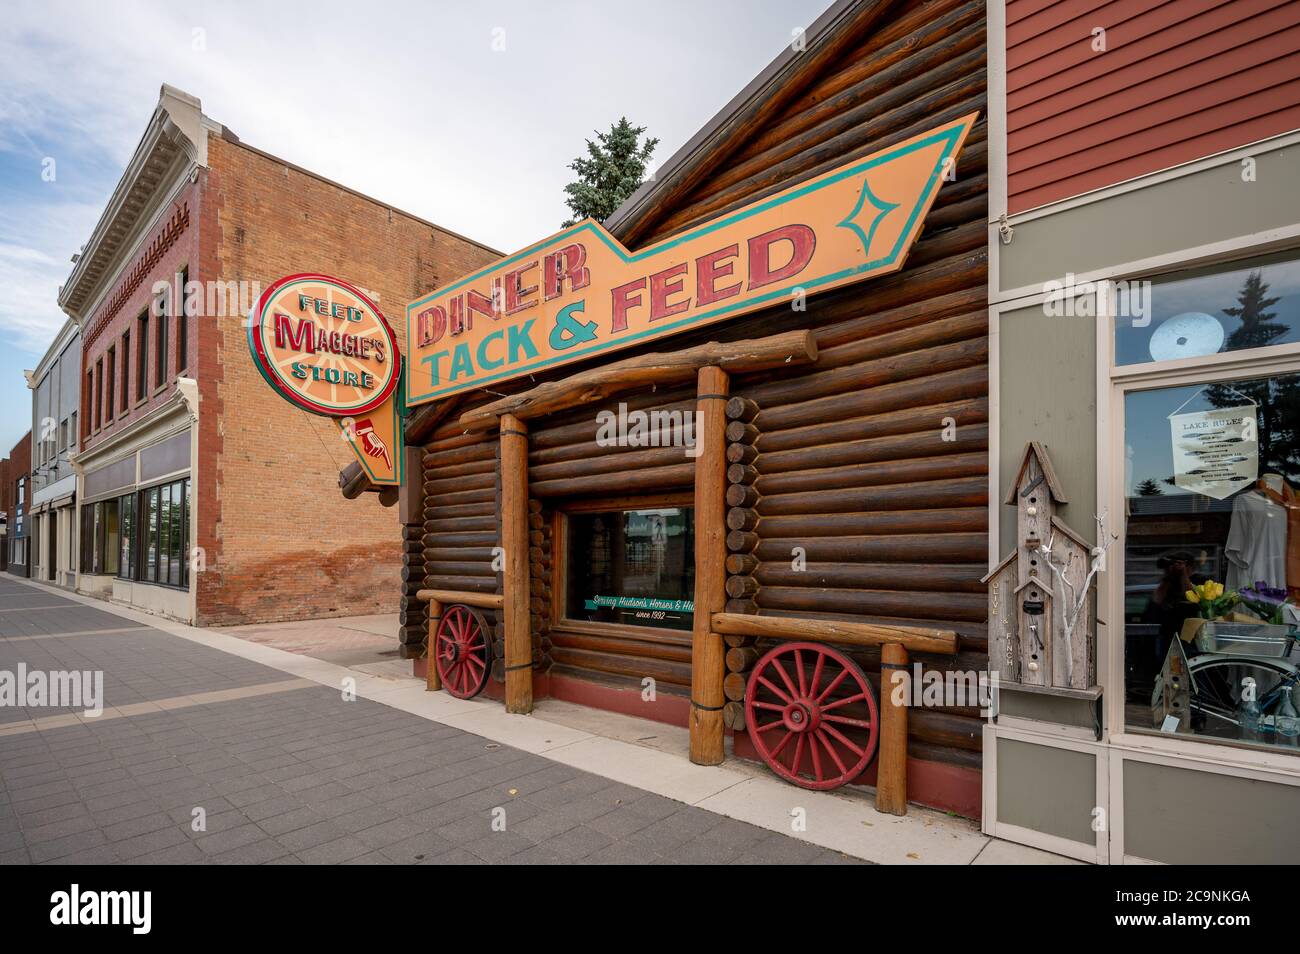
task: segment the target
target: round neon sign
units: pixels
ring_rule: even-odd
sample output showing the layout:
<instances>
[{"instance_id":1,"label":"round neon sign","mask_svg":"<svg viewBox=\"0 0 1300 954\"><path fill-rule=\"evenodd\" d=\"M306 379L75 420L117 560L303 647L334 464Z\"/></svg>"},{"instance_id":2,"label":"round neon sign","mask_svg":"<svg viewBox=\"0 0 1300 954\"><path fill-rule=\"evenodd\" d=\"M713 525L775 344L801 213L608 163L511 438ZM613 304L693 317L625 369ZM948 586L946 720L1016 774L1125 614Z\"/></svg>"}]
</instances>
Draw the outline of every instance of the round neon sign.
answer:
<instances>
[{"instance_id":1,"label":"round neon sign","mask_svg":"<svg viewBox=\"0 0 1300 954\"><path fill-rule=\"evenodd\" d=\"M345 418L372 410L384 403L398 385L402 359L393 331L376 305L362 291L337 278L319 274L296 274L279 279L262 293L248 318L249 349L262 376L283 398L315 414Z\"/></svg>"}]
</instances>

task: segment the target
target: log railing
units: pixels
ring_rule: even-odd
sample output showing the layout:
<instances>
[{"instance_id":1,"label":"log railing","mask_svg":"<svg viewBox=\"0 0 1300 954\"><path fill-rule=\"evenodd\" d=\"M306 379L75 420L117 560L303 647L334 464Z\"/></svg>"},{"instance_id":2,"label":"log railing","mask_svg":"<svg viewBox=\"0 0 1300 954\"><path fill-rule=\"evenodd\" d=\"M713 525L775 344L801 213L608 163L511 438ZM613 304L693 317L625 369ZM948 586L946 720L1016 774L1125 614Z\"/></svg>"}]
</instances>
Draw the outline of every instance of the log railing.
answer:
<instances>
[{"instance_id":1,"label":"log railing","mask_svg":"<svg viewBox=\"0 0 1300 954\"><path fill-rule=\"evenodd\" d=\"M802 640L881 649L881 691L876 803L877 811L904 816L907 810L907 701L910 697L909 651L952 655L957 653L956 632L899 626L730 613L722 612L711 615L711 628L716 634L790 640ZM893 700L893 672L902 672L903 704L895 704Z\"/></svg>"},{"instance_id":2,"label":"log railing","mask_svg":"<svg viewBox=\"0 0 1300 954\"><path fill-rule=\"evenodd\" d=\"M499 426L502 416L509 414L520 420L527 420L601 400L615 394L643 387L661 387L696 380L700 370L711 366L729 374L751 373L789 365L806 365L817 361L816 339L808 330L797 330L754 340L721 343L713 342L665 354L647 354L607 364L557 381L544 383L531 389L467 411L460 416L459 423L466 431L479 431Z\"/></svg>"},{"instance_id":3,"label":"log railing","mask_svg":"<svg viewBox=\"0 0 1300 954\"><path fill-rule=\"evenodd\" d=\"M433 658L436 630L441 617L442 607L451 604L462 604L478 608L499 610L504 607L505 600L503 595L466 591L459 591L436 589L419 589L415 598L428 603L428 633L426 655L426 691L436 691L442 688Z\"/></svg>"}]
</instances>

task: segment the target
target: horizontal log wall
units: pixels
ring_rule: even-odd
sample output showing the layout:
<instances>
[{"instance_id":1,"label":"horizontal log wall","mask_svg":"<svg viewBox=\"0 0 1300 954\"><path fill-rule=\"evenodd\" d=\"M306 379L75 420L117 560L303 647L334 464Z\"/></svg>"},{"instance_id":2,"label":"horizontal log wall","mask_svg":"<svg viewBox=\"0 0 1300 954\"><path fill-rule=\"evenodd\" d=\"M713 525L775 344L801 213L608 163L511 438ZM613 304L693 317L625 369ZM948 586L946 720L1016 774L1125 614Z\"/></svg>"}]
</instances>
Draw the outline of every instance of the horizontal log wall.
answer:
<instances>
[{"instance_id":1,"label":"horizontal log wall","mask_svg":"<svg viewBox=\"0 0 1300 954\"><path fill-rule=\"evenodd\" d=\"M547 612L563 613L563 580L551 580L554 567L552 548L560 543L550 540L552 508L567 501L603 498L622 503L642 495L690 492L694 478L694 461L683 446L603 446L597 442L602 411L618 416L620 403L628 413L676 415L695 410L694 386L623 394L605 401L530 421L529 489L548 516L537 536L544 545L533 568L534 577L544 573L548 589ZM587 627L550 626L549 615L542 622L545 638L543 663L552 663L557 673L638 689L644 677L653 677L663 691L685 694L690 686L690 632L658 631L627 633L623 627L606 627L606 632L594 633ZM573 554L574 573L582 573L583 554ZM661 444L674 435L660 434Z\"/></svg>"},{"instance_id":2,"label":"horizontal log wall","mask_svg":"<svg viewBox=\"0 0 1300 954\"><path fill-rule=\"evenodd\" d=\"M500 485L498 469L499 442L496 433L465 434L453 421L434 430L426 439L422 449L423 523L419 530L423 572L418 589L435 589L481 593L502 593L501 575L493 569L494 550L499 544L499 503ZM498 613L489 608L480 611L494 634L502 633ZM494 673L500 675L501 666L494 666Z\"/></svg>"},{"instance_id":3,"label":"horizontal log wall","mask_svg":"<svg viewBox=\"0 0 1300 954\"><path fill-rule=\"evenodd\" d=\"M984 61L984 4L962 0L896 3L878 19L857 50L762 122L694 191L637 229L640 247L972 111L981 114L957 163L956 180L944 184L903 272L808 300L806 313L784 308L760 312L711 337L754 337L802 326L815 331L820 359L811 367L734 377L729 412L728 611L912 625L955 630L960 636L957 656L913 656L936 671L986 668L986 600L980 583L987 559L988 344L986 300L987 144ZM976 709L915 710L909 720L909 750L915 756L978 767L981 724ZM879 688L880 652L845 648ZM743 695L743 670L732 672L727 698L738 702Z\"/></svg>"}]
</instances>

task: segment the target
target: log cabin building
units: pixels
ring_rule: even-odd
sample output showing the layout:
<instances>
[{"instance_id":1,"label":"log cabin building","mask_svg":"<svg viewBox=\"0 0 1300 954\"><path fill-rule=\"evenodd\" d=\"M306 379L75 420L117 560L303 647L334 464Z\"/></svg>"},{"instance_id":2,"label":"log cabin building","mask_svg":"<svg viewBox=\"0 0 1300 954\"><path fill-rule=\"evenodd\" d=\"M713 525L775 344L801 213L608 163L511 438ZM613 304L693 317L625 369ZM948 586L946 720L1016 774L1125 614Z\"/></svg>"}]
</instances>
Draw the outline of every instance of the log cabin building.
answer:
<instances>
[{"instance_id":1,"label":"log cabin building","mask_svg":"<svg viewBox=\"0 0 1300 954\"><path fill-rule=\"evenodd\" d=\"M410 407L405 427L408 478L400 499L403 540L402 653L425 675L431 591L481 595L479 612L495 657L486 688L518 712L545 696L692 727L692 756L701 762L720 761L724 726L737 757L756 757L745 728L744 689L757 657L777 643L754 632L712 633L705 610L736 616L842 624L945 633L903 663L878 641L841 646L879 693L883 651L886 671L920 662L927 671L986 669L984 574L988 549L988 401L985 5L977 0L843 0L837 2L603 224L628 250L640 249L944 125L973 115L958 162L946 174L902 269L887 276L775 305L607 357L575 363ZM976 818L980 812L981 720L977 706L913 709L888 758L905 761L907 799ZM708 368L620 389L596 387L601 399L542 413L497 414L487 429L470 425L507 396L633 363L648 352L682 354L798 335L785 360ZM696 441L713 432L725 454L602 439L602 428L637 415L696 413ZM339 477L348 497L370 489L354 464ZM729 400L705 405L707 371ZM509 645L510 614L527 632L527 646ZM885 746L882 755L852 781L874 786ZM527 701L511 687L517 673L529 680ZM700 604L701 590L720 594L711 607ZM510 593L521 577L529 581L523 598ZM508 542L526 536L526 556Z\"/></svg>"}]
</instances>

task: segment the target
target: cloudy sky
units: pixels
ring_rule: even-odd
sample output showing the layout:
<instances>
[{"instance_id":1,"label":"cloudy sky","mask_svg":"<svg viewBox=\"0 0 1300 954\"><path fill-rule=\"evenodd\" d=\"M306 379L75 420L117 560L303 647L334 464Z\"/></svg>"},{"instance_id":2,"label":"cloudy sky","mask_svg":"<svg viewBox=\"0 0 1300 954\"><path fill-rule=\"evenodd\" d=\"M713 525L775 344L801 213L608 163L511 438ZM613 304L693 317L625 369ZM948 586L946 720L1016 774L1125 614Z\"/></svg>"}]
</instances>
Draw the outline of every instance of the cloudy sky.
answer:
<instances>
[{"instance_id":1,"label":"cloudy sky","mask_svg":"<svg viewBox=\"0 0 1300 954\"><path fill-rule=\"evenodd\" d=\"M624 115L662 140L656 158L664 161L826 7L830 0L672 0L651 5L630 0L518 2L427 0L420 2L142 2L124 3L9 0L0 23L0 314L6 338L0 352L0 457L30 428L30 399L21 371L34 366L65 319L55 301L74 252L85 242L142 134L164 81L200 97L205 112L252 145L506 252L555 231L566 216L562 190L585 138Z\"/></svg>"}]
</instances>

